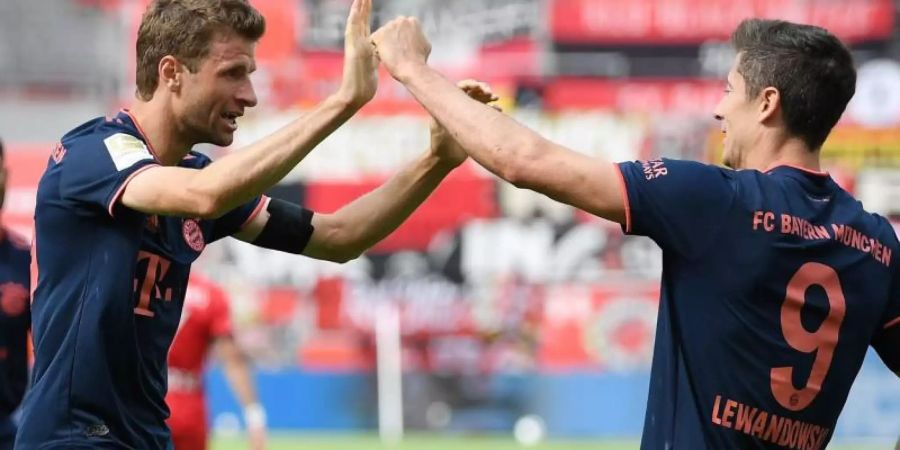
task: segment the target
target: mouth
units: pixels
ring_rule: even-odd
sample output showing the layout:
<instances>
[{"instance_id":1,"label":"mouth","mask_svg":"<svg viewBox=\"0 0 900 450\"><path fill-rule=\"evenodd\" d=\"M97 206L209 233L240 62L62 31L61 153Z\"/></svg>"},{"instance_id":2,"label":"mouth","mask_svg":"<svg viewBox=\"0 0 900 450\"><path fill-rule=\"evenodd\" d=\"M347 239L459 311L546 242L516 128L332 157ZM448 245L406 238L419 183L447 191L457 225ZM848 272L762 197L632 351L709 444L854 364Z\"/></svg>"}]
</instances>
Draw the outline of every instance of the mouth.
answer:
<instances>
[{"instance_id":1,"label":"mouth","mask_svg":"<svg viewBox=\"0 0 900 450\"><path fill-rule=\"evenodd\" d=\"M241 112L226 112L221 114L221 116L226 122L231 130L232 131L236 130L237 126L236 119L244 114Z\"/></svg>"}]
</instances>

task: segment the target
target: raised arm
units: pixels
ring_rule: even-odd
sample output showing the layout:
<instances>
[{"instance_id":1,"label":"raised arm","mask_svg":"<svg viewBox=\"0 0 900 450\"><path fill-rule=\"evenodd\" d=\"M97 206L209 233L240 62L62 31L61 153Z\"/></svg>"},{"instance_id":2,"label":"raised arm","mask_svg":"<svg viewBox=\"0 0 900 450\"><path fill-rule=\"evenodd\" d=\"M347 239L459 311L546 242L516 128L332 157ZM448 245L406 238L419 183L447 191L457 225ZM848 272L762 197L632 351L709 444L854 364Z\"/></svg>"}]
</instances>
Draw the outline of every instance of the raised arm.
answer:
<instances>
[{"instance_id":1,"label":"raised arm","mask_svg":"<svg viewBox=\"0 0 900 450\"><path fill-rule=\"evenodd\" d=\"M594 158L553 143L507 116L463 95L438 73L425 63L430 47L416 19L399 17L372 34L377 54L394 78L403 83L416 98L452 135L474 160L495 174L519 187L533 190L601 217L623 223L625 219L625 206L618 171L611 162L601 158Z\"/></svg>"},{"instance_id":2,"label":"raised arm","mask_svg":"<svg viewBox=\"0 0 900 450\"><path fill-rule=\"evenodd\" d=\"M377 85L376 70L377 65L369 40L371 0L354 0L346 29L344 69L342 83L337 93L329 97L314 109L273 134L240 151L227 155L201 170L194 170L176 167L154 167L136 174L127 184L121 198L121 203L130 208L147 213L209 218L217 217L257 196L278 182L317 145L341 125L374 96Z\"/></svg>"},{"instance_id":3,"label":"raised arm","mask_svg":"<svg viewBox=\"0 0 900 450\"><path fill-rule=\"evenodd\" d=\"M448 173L465 161L467 155L442 127L432 120L431 131L431 146L422 156L408 164L383 185L348 204L331 214L314 214L295 205L275 200L235 237L268 248L303 254L313 258L338 262L344 262L354 259L398 228L435 189ZM454 89L479 101L487 103L496 99L488 87L472 81L463 81Z\"/></svg>"}]
</instances>

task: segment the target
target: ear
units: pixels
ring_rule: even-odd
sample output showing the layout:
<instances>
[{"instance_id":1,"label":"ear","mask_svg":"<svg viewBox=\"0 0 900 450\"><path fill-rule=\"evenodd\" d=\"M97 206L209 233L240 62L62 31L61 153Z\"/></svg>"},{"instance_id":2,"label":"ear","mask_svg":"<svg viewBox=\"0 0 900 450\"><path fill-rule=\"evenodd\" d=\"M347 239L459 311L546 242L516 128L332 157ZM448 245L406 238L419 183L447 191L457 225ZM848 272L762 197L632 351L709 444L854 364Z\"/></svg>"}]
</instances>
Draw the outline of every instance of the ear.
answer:
<instances>
[{"instance_id":1,"label":"ear","mask_svg":"<svg viewBox=\"0 0 900 450\"><path fill-rule=\"evenodd\" d=\"M780 92L775 87L767 87L762 90L759 97L760 101L759 106L759 122L761 123L772 119L779 113L781 105L780 104Z\"/></svg>"},{"instance_id":2,"label":"ear","mask_svg":"<svg viewBox=\"0 0 900 450\"><path fill-rule=\"evenodd\" d=\"M158 72L159 76L158 87L163 87L172 92L179 91L182 80L183 65L172 55L167 55L160 59L158 67Z\"/></svg>"}]
</instances>

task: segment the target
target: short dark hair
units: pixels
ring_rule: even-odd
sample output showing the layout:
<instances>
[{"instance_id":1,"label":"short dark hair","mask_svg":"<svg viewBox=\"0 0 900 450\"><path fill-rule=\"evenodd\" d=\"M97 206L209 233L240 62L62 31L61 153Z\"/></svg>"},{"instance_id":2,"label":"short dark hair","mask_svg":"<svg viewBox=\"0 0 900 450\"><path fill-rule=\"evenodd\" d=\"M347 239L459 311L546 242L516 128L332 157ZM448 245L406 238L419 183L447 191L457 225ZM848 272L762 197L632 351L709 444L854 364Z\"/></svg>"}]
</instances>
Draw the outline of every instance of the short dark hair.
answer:
<instances>
[{"instance_id":1,"label":"short dark hair","mask_svg":"<svg viewBox=\"0 0 900 450\"><path fill-rule=\"evenodd\" d=\"M136 47L137 62L136 67L137 95L144 100L150 100L158 84L158 63L164 56L173 55L192 72L196 71L201 61L208 54L211 40L217 32L232 32L251 41L258 41L265 32L265 18L246 0L155 0L148 7L143 16L138 32Z\"/></svg>"},{"instance_id":2,"label":"short dark hair","mask_svg":"<svg viewBox=\"0 0 900 450\"><path fill-rule=\"evenodd\" d=\"M803 139L812 151L820 149L831 130L838 121L855 92L856 84L856 72L851 54L844 44L824 28L775 20L747 19L740 24L732 36L732 44L741 56L737 70L746 80L746 94L753 99L766 87L775 87L779 92L784 121L789 132Z\"/></svg>"}]
</instances>

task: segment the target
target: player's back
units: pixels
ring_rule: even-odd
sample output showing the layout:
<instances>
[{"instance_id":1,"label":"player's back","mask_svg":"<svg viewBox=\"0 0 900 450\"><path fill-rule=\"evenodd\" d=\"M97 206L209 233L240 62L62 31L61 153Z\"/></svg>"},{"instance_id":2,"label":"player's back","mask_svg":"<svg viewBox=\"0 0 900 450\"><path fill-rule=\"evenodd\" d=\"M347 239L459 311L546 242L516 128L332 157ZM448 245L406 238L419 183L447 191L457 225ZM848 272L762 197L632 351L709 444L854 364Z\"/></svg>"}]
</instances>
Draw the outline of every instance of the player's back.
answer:
<instances>
[{"instance_id":1,"label":"player's back","mask_svg":"<svg viewBox=\"0 0 900 450\"><path fill-rule=\"evenodd\" d=\"M676 230L648 234L664 246L664 268L661 305L643 449L822 449L827 443L873 337L900 316L893 258L900 246L888 221L863 210L863 206L826 175L783 166L764 173L749 170L736 172L692 163L665 163L672 178L672 195L694 194L695 198L678 202L695 216L672 211L667 224ZM696 186L682 191L677 180L685 175ZM645 192L629 187L629 195L640 202ZM682 222L695 227L675 237ZM705 198L704 190L717 192Z\"/></svg>"}]
</instances>

